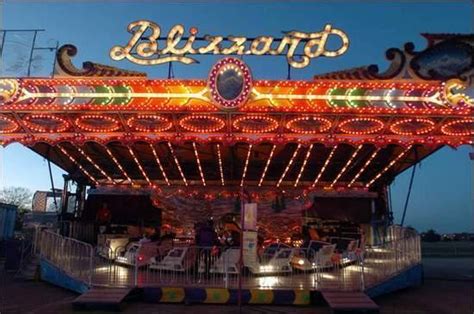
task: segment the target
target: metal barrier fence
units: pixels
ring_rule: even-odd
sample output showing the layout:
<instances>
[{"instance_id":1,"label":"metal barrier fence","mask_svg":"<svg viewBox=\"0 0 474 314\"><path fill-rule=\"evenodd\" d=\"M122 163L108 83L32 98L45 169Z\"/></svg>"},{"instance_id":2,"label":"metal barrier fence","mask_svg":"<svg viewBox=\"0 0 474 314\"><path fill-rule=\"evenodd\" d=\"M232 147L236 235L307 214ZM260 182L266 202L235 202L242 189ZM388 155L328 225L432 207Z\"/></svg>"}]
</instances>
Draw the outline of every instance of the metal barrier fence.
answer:
<instances>
[{"instance_id":1,"label":"metal barrier fence","mask_svg":"<svg viewBox=\"0 0 474 314\"><path fill-rule=\"evenodd\" d=\"M38 247L41 257L47 260L71 276L92 285L92 273L94 258L94 248L90 244L82 242L72 238L64 237L56 233L44 229L41 233L38 243Z\"/></svg>"},{"instance_id":2,"label":"metal barrier fence","mask_svg":"<svg viewBox=\"0 0 474 314\"><path fill-rule=\"evenodd\" d=\"M95 225L93 222L71 221L60 221L58 224L58 228L62 235L82 241L89 243L94 243L96 239L95 234Z\"/></svg>"},{"instance_id":3,"label":"metal barrier fence","mask_svg":"<svg viewBox=\"0 0 474 314\"><path fill-rule=\"evenodd\" d=\"M92 285L113 286L117 287L176 286L227 288L245 288L335 290L362 290L381 282L411 266L421 262L420 236L414 234L404 237L396 237L380 246L374 247L359 248L348 254L334 253L334 247L327 246L317 250L293 248L283 249L272 255L244 259L244 271L240 272L239 258L240 254L239 248L226 248L187 246L158 246L150 244L130 244L112 249L100 247L94 249L91 245L47 231L42 231L37 246L43 257L70 275Z\"/></svg>"},{"instance_id":4,"label":"metal barrier fence","mask_svg":"<svg viewBox=\"0 0 474 314\"><path fill-rule=\"evenodd\" d=\"M366 248L362 262L364 282L365 287L371 286L399 273L409 267L421 263L421 247L420 236L413 233L412 235L387 242L379 246Z\"/></svg>"},{"instance_id":5,"label":"metal barrier fence","mask_svg":"<svg viewBox=\"0 0 474 314\"><path fill-rule=\"evenodd\" d=\"M264 255L261 260L245 261L242 274L240 270L239 259L240 255L239 248L225 248L188 246L186 247L174 247L171 251L158 248L150 263L145 252L140 251L136 254L130 253L130 247L127 252L124 247L118 247L113 251L101 250L100 255L95 257L95 267L93 271L93 283L97 285L124 286L181 286L227 288L239 288L239 279L243 288L318 289L322 288L340 290L358 290L359 286L353 283L359 283L360 279L355 277L358 273L350 273L336 260L312 250L292 248L278 252L272 257L266 259ZM356 258L353 267L360 267Z\"/></svg>"}]
</instances>

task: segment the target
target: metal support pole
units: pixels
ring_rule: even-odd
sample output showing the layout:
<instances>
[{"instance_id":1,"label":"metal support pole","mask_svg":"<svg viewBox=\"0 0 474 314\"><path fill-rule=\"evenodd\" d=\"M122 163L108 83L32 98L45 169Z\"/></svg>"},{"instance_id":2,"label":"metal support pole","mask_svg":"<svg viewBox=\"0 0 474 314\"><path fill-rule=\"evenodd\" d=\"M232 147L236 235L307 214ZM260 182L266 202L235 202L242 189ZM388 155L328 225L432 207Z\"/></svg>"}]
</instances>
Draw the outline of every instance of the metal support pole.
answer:
<instances>
[{"instance_id":1,"label":"metal support pole","mask_svg":"<svg viewBox=\"0 0 474 314\"><path fill-rule=\"evenodd\" d=\"M75 217L81 217L83 212L85 201L85 194L86 190L84 185L80 183L77 183L76 192L76 202L77 206L76 208Z\"/></svg>"},{"instance_id":2,"label":"metal support pole","mask_svg":"<svg viewBox=\"0 0 474 314\"><path fill-rule=\"evenodd\" d=\"M378 239L379 238L375 239L376 235L378 237L379 233L378 235L377 225L375 217L375 200L373 199L371 199L371 231L372 235L371 236L372 240L372 244L378 244Z\"/></svg>"},{"instance_id":3,"label":"metal support pole","mask_svg":"<svg viewBox=\"0 0 474 314\"><path fill-rule=\"evenodd\" d=\"M138 254L135 254L135 258L134 273L134 287L137 287L138 283Z\"/></svg>"},{"instance_id":4,"label":"metal support pole","mask_svg":"<svg viewBox=\"0 0 474 314\"><path fill-rule=\"evenodd\" d=\"M57 54L59 46L59 42L57 41L56 40L56 45L54 49L55 52L54 55L52 67L51 78L54 78L56 62L57 60Z\"/></svg>"},{"instance_id":5,"label":"metal support pole","mask_svg":"<svg viewBox=\"0 0 474 314\"><path fill-rule=\"evenodd\" d=\"M415 157L415 164L411 167L413 167L410 179L408 191L406 200L405 202L403 214L401 222L401 226L403 226L409 201L412 189L414 178L416 170L416 166L418 162L418 153L416 147L416 145L414 149Z\"/></svg>"},{"instance_id":6,"label":"metal support pole","mask_svg":"<svg viewBox=\"0 0 474 314\"><path fill-rule=\"evenodd\" d=\"M60 233L62 235L64 235L66 231L64 225L65 216L67 211L67 206L68 202L67 199L68 191L67 193L68 185L70 179L68 175L63 175L64 182L62 194L61 199L61 206L59 215Z\"/></svg>"},{"instance_id":7,"label":"metal support pole","mask_svg":"<svg viewBox=\"0 0 474 314\"><path fill-rule=\"evenodd\" d=\"M30 51L30 55L28 63L27 76L28 78L31 74L31 66L33 55L35 45L36 41L36 39L38 31L36 30L35 29L33 37L32 44Z\"/></svg>"},{"instance_id":8,"label":"metal support pole","mask_svg":"<svg viewBox=\"0 0 474 314\"><path fill-rule=\"evenodd\" d=\"M70 179L69 175L63 175L64 182L62 194L61 199L61 208L60 210L61 220L64 220L64 217L67 212L67 208L68 200L67 202L68 194L68 186Z\"/></svg>"},{"instance_id":9,"label":"metal support pole","mask_svg":"<svg viewBox=\"0 0 474 314\"><path fill-rule=\"evenodd\" d=\"M4 47L6 35L7 35L7 31L6 30L2 30L3 34L1 43L0 48L0 59L2 59Z\"/></svg>"},{"instance_id":10,"label":"metal support pole","mask_svg":"<svg viewBox=\"0 0 474 314\"><path fill-rule=\"evenodd\" d=\"M239 309L241 309L242 303L242 283L243 261L243 242L244 222L245 209L244 204L244 189L242 185L241 190L241 226L240 243L239 266L238 287L238 303Z\"/></svg>"},{"instance_id":11,"label":"metal support pole","mask_svg":"<svg viewBox=\"0 0 474 314\"><path fill-rule=\"evenodd\" d=\"M56 198L56 194L53 177L52 172L50 157L50 151L51 147L49 145L47 153L48 157L47 159L49 174L51 186L51 189L53 193L53 198L55 209L57 212L58 210L58 206Z\"/></svg>"}]
</instances>

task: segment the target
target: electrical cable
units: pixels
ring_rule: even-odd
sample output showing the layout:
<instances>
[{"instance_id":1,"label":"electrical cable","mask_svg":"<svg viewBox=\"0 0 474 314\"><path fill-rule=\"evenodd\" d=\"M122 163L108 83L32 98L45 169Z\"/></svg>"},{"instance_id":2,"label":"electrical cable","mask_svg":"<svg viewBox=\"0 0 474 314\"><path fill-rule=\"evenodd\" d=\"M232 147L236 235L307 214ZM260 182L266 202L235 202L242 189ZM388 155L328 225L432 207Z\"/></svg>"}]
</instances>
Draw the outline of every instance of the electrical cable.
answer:
<instances>
[{"instance_id":1,"label":"electrical cable","mask_svg":"<svg viewBox=\"0 0 474 314\"><path fill-rule=\"evenodd\" d=\"M401 227L402 225L403 227L405 218L409 200L411 194L414 178L416 170L416 166L418 162L418 154L416 149L416 147L414 151L415 153L415 162L413 166L413 167L409 184L409 186L405 203L401 223Z\"/></svg>"}]
</instances>

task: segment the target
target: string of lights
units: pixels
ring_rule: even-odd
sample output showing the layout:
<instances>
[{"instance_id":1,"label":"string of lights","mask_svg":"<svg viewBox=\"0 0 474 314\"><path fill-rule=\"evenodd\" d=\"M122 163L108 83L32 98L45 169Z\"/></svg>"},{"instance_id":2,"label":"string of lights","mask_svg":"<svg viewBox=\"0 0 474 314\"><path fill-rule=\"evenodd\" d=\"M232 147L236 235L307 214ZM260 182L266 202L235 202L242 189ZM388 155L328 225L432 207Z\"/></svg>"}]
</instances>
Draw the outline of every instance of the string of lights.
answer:
<instances>
[{"instance_id":1,"label":"string of lights","mask_svg":"<svg viewBox=\"0 0 474 314\"><path fill-rule=\"evenodd\" d=\"M220 173L221 185L223 186L225 185L223 169L221 153L220 146L220 144L217 144L217 151L218 157L219 169Z\"/></svg>"},{"instance_id":2,"label":"string of lights","mask_svg":"<svg viewBox=\"0 0 474 314\"><path fill-rule=\"evenodd\" d=\"M244 184L245 176L246 178L247 169L249 162L250 157L252 149L253 144L249 144L249 147L244 167L241 181L240 186L242 187Z\"/></svg>"},{"instance_id":3,"label":"string of lights","mask_svg":"<svg viewBox=\"0 0 474 314\"><path fill-rule=\"evenodd\" d=\"M280 178L278 181L276 186L279 187L287 173L293 163L294 160L297 155L299 150L301 146L299 143L295 150L290 160Z\"/></svg>"},{"instance_id":4,"label":"string of lights","mask_svg":"<svg viewBox=\"0 0 474 314\"><path fill-rule=\"evenodd\" d=\"M80 154L88 160L90 164L92 164L103 176L107 178L108 181L115 185L116 183L106 172L85 153L83 149L82 149L76 145L73 144L74 147L78 150Z\"/></svg>"},{"instance_id":5,"label":"string of lights","mask_svg":"<svg viewBox=\"0 0 474 314\"><path fill-rule=\"evenodd\" d=\"M103 145L104 148L109 156L110 156L114 163L119 169L124 177L131 183L132 183L132 181L130 177L118 161L107 146L105 145Z\"/></svg>"},{"instance_id":6,"label":"string of lights","mask_svg":"<svg viewBox=\"0 0 474 314\"><path fill-rule=\"evenodd\" d=\"M352 180L349 182L348 187L352 187L352 186L360 176L365 170L367 167L372 161L376 156L381 149L380 147L377 147L366 162L365 163L359 170Z\"/></svg>"},{"instance_id":7,"label":"string of lights","mask_svg":"<svg viewBox=\"0 0 474 314\"><path fill-rule=\"evenodd\" d=\"M129 145L128 150L134 161L138 167L141 173L146 180L149 184L149 185L153 185L151 181L146 173L143 168L140 162L133 151L133 150Z\"/></svg>"},{"instance_id":8,"label":"string of lights","mask_svg":"<svg viewBox=\"0 0 474 314\"><path fill-rule=\"evenodd\" d=\"M373 178L365 185L366 187L367 188L368 188L379 178L389 169L401 158L414 146L412 145L409 146L399 154L386 166Z\"/></svg>"},{"instance_id":9,"label":"string of lights","mask_svg":"<svg viewBox=\"0 0 474 314\"><path fill-rule=\"evenodd\" d=\"M347 162L341 170L336 177L329 186L330 188L334 188L333 187L339 179L345 172L349 165L351 165L352 162L360 150L363 146L361 143L360 145L358 145L356 149L351 156Z\"/></svg>"},{"instance_id":10,"label":"string of lights","mask_svg":"<svg viewBox=\"0 0 474 314\"><path fill-rule=\"evenodd\" d=\"M260 179L258 184L259 188L261 186L266 175L267 171L272 159L276 146L277 145L273 145L266 163Z\"/></svg>"},{"instance_id":11,"label":"string of lights","mask_svg":"<svg viewBox=\"0 0 474 314\"><path fill-rule=\"evenodd\" d=\"M159 158L154 146L150 143L149 144L149 145L151 149L157 163L160 169L162 175L167 185L170 186L170 182L167 176L165 171L164 170L163 166Z\"/></svg>"},{"instance_id":12,"label":"string of lights","mask_svg":"<svg viewBox=\"0 0 474 314\"><path fill-rule=\"evenodd\" d=\"M333 147L325 162L318 175L315 179L311 187L312 188L314 188L319 181L323 174L327 166L331 160L338 146L337 145Z\"/></svg>"},{"instance_id":13,"label":"string of lights","mask_svg":"<svg viewBox=\"0 0 474 314\"><path fill-rule=\"evenodd\" d=\"M180 174L185 185L186 186L188 186L188 183L182 169L180 164L175 153L171 143L169 142L168 141L168 146L169 148L176 165Z\"/></svg>"},{"instance_id":14,"label":"string of lights","mask_svg":"<svg viewBox=\"0 0 474 314\"><path fill-rule=\"evenodd\" d=\"M98 182L82 165L65 150L59 143L57 146L64 155L80 169L96 186L100 184Z\"/></svg>"},{"instance_id":15,"label":"string of lights","mask_svg":"<svg viewBox=\"0 0 474 314\"><path fill-rule=\"evenodd\" d=\"M453 120L448 122L441 127L441 132L447 135L452 136L473 136L474 134L474 128L472 127L474 123L474 118L466 118L458 120ZM459 127L456 131L455 127Z\"/></svg>"},{"instance_id":16,"label":"string of lights","mask_svg":"<svg viewBox=\"0 0 474 314\"><path fill-rule=\"evenodd\" d=\"M196 159L197 164L203 186L206 186L206 183L204 175L202 170L201 163L197 149L196 144L194 141L193 144L192 142L194 152Z\"/></svg>"},{"instance_id":17,"label":"string of lights","mask_svg":"<svg viewBox=\"0 0 474 314\"><path fill-rule=\"evenodd\" d=\"M394 122L390 127L390 131L395 134L402 135L415 135L426 134L434 129L435 124L432 120L423 118L407 118L409 119L404 119Z\"/></svg>"},{"instance_id":18,"label":"string of lights","mask_svg":"<svg viewBox=\"0 0 474 314\"><path fill-rule=\"evenodd\" d=\"M308 149L305 156L302 166L297 176L296 180L294 184L294 187L297 187L300 180L303 172L304 172L307 162L311 154L312 150L314 144L311 144Z\"/></svg>"}]
</instances>

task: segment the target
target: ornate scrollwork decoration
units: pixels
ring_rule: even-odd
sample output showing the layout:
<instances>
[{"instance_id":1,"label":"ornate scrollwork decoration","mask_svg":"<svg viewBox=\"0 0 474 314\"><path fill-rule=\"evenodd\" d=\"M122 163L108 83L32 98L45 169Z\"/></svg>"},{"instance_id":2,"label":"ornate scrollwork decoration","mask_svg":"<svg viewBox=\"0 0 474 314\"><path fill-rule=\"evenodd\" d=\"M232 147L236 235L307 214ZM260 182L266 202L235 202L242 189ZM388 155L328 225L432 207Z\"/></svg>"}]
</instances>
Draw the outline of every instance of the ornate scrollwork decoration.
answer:
<instances>
[{"instance_id":1,"label":"ornate scrollwork decoration","mask_svg":"<svg viewBox=\"0 0 474 314\"><path fill-rule=\"evenodd\" d=\"M20 86L17 80L13 79L0 79L0 105L14 101L18 96L20 90Z\"/></svg>"},{"instance_id":2,"label":"ornate scrollwork decoration","mask_svg":"<svg viewBox=\"0 0 474 314\"><path fill-rule=\"evenodd\" d=\"M453 79L446 82L444 90L444 96L449 103L454 106L465 106L474 107L474 98L463 92L469 87L468 83L459 79Z\"/></svg>"},{"instance_id":3,"label":"ornate scrollwork decoration","mask_svg":"<svg viewBox=\"0 0 474 314\"><path fill-rule=\"evenodd\" d=\"M403 50L396 48L389 49L386 53L386 59L390 61L390 65L386 71L379 73L379 67L375 64L363 67L359 67L342 71L333 72L315 76L315 79L379 79L383 80L392 79L408 79L435 80L446 81L452 79L459 79L472 85L474 81L474 35L444 34L421 34L427 39L428 43L427 47L421 51L415 51L415 45L410 42L405 44Z\"/></svg>"},{"instance_id":4,"label":"ornate scrollwork decoration","mask_svg":"<svg viewBox=\"0 0 474 314\"><path fill-rule=\"evenodd\" d=\"M146 73L140 72L121 69L114 67L91 62L88 61L83 63L82 69L75 67L72 62L72 58L77 54L77 48L73 45L67 44L59 48L57 52L56 74L60 75L75 76L100 77L146 77Z\"/></svg>"},{"instance_id":5,"label":"ornate scrollwork decoration","mask_svg":"<svg viewBox=\"0 0 474 314\"><path fill-rule=\"evenodd\" d=\"M389 67L385 72L379 73L379 67L375 64L367 67L367 70L371 78L378 79L392 79L400 75L406 64L406 57L403 51L397 48L391 48L386 51L386 59L392 62Z\"/></svg>"},{"instance_id":6,"label":"ornate scrollwork decoration","mask_svg":"<svg viewBox=\"0 0 474 314\"><path fill-rule=\"evenodd\" d=\"M420 53L416 53L410 62L410 68L418 78L426 80L440 80L444 81L455 78L465 81L471 81L474 71L474 47L473 42L466 42L453 38L438 43L433 46L429 47Z\"/></svg>"}]
</instances>

